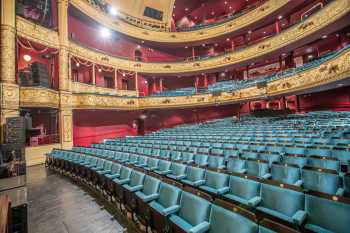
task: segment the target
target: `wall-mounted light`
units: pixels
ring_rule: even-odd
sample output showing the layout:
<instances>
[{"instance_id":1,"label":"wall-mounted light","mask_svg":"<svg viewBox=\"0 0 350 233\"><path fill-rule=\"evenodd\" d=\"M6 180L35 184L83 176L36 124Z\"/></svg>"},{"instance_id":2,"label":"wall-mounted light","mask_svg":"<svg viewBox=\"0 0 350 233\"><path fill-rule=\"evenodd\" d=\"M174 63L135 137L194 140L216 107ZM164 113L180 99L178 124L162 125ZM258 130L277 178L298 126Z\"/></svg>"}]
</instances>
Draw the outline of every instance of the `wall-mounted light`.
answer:
<instances>
[{"instance_id":1,"label":"wall-mounted light","mask_svg":"<svg viewBox=\"0 0 350 233\"><path fill-rule=\"evenodd\" d=\"M105 38L108 38L109 37L111 33L109 29L103 27L103 28L100 29L101 36Z\"/></svg>"},{"instance_id":2,"label":"wall-mounted light","mask_svg":"<svg viewBox=\"0 0 350 233\"><path fill-rule=\"evenodd\" d=\"M31 61L31 59L32 59L30 55L26 54L23 56L23 59L27 62Z\"/></svg>"},{"instance_id":3,"label":"wall-mounted light","mask_svg":"<svg viewBox=\"0 0 350 233\"><path fill-rule=\"evenodd\" d=\"M76 66L76 67L80 67L80 65L77 61Z\"/></svg>"},{"instance_id":4,"label":"wall-mounted light","mask_svg":"<svg viewBox=\"0 0 350 233\"><path fill-rule=\"evenodd\" d=\"M98 68L98 72L102 72L102 69L100 68Z\"/></svg>"},{"instance_id":5,"label":"wall-mounted light","mask_svg":"<svg viewBox=\"0 0 350 233\"><path fill-rule=\"evenodd\" d=\"M117 9L113 7L109 7L109 11L110 15L115 16L119 15L118 14L118 10Z\"/></svg>"},{"instance_id":6,"label":"wall-mounted light","mask_svg":"<svg viewBox=\"0 0 350 233\"><path fill-rule=\"evenodd\" d=\"M124 73L122 73L122 76L125 77L127 75Z\"/></svg>"}]
</instances>

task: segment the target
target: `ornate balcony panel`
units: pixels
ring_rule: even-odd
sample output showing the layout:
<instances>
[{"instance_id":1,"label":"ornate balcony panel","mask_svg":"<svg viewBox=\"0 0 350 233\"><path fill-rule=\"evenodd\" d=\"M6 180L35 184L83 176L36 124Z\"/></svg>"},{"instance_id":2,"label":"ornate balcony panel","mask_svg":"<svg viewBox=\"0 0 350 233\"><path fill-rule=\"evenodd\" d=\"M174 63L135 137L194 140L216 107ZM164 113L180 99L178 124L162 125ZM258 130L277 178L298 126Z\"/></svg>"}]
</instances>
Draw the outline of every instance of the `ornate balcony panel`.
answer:
<instances>
[{"instance_id":1,"label":"ornate balcony panel","mask_svg":"<svg viewBox=\"0 0 350 233\"><path fill-rule=\"evenodd\" d=\"M107 55L98 51L84 47L73 42L69 42L69 53L74 56L98 64L125 70L133 71L141 73L162 74L200 73L205 71L219 69L227 66L238 65L241 63L246 63L252 60L257 59L265 55L278 51L291 44L297 44L303 39L314 35L324 28L332 26L337 21L345 16L349 15L350 7L350 1L346 0L334 0L323 9L306 20L301 23L294 26L275 36L260 42L247 48L231 52L225 55L215 57L203 60L188 62L168 62L158 63L133 61ZM47 33L41 26L32 27L30 22L21 19L22 25L18 27L18 34L27 36L25 37L32 40L45 40L45 38L51 38L45 43L53 43L51 47L57 46L57 32ZM44 32L44 36L39 35ZM36 29L36 33L32 32Z\"/></svg>"},{"instance_id":2,"label":"ornate balcony panel","mask_svg":"<svg viewBox=\"0 0 350 233\"><path fill-rule=\"evenodd\" d=\"M152 41L162 43L187 43L201 41L208 39L225 35L246 27L260 20L282 8L288 3L292 3L292 1L284 0L270 0L253 10L243 15L228 22L220 24L215 26L194 31L184 32L164 32L145 29L134 26L120 19L114 18L89 4L87 0L69 0L70 4L85 14L108 28L122 33L129 36L143 40Z\"/></svg>"},{"instance_id":3,"label":"ornate balcony panel","mask_svg":"<svg viewBox=\"0 0 350 233\"><path fill-rule=\"evenodd\" d=\"M20 90L20 96L19 100L21 108L22 107L47 107L58 108L59 106L60 100L59 102L60 97L58 92L50 89L38 87L21 87Z\"/></svg>"},{"instance_id":4,"label":"ornate balcony panel","mask_svg":"<svg viewBox=\"0 0 350 233\"><path fill-rule=\"evenodd\" d=\"M250 61L279 50L291 44L296 44L301 40L308 37L329 26L349 13L350 9L350 2L347 0L335 0L320 11L306 20L275 36L260 42L247 48L235 51L222 56L213 57L209 59L190 62L167 62L162 63L142 62L132 61L110 56L91 49L86 48L72 42L70 44L70 51L73 55L90 61L98 64L102 64L108 66L117 67L120 69L128 70L143 73L177 74L182 73L201 72L208 70L217 69L236 64Z\"/></svg>"},{"instance_id":5,"label":"ornate balcony panel","mask_svg":"<svg viewBox=\"0 0 350 233\"><path fill-rule=\"evenodd\" d=\"M298 91L306 90L337 81L350 77L350 50L348 49L333 59L321 65L309 70L297 73L288 77L267 83L267 88L251 87L239 90L232 93L224 92L217 96L210 94L174 97L156 97L132 98L105 96L90 94L74 94L72 102L73 108L100 109L126 109L130 110L139 109L164 108L171 108L191 106L202 106L232 103L269 97L271 96L292 94Z\"/></svg>"},{"instance_id":6,"label":"ornate balcony panel","mask_svg":"<svg viewBox=\"0 0 350 233\"><path fill-rule=\"evenodd\" d=\"M59 47L59 43L58 34L57 32L41 26L32 22L21 17L17 16L16 21L17 35L19 36L46 46L49 47L53 48L57 48Z\"/></svg>"},{"instance_id":7,"label":"ornate balcony panel","mask_svg":"<svg viewBox=\"0 0 350 233\"><path fill-rule=\"evenodd\" d=\"M128 90L120 90L108 88L100 87L98 87L94 85L77 82L72 82L72 92L75 93L87 93L92 94L111 95L119 96L134 97L138 94L137 93L136 91Z\"/></svg>"}]
</instances>

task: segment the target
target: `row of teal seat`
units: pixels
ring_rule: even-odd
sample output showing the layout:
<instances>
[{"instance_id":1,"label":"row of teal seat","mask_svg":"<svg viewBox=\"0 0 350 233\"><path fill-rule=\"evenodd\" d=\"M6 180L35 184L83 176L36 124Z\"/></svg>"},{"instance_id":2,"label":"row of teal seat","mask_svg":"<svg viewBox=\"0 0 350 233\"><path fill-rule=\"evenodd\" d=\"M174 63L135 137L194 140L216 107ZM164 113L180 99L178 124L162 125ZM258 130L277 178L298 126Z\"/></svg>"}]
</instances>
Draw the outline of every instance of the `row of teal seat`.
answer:
<instances>
[{"instance_id":1,"label":"row of teal seat","mask_svg":"<svg viewBox=\"0 0 350 233\"><path fill-rule=\"evenodd\" d=\"M76 152L96 155L104 158L108 158L117 161L127 162L131 164L135 164L140 167L147 168L147 170L155 171L158 173L169 173L170 178L177 180L182 180L187 177L186 172L188 167L195 166L212 169L220 173L246 174L261 179L270 179L287 184L302 187L307 190L311 190L329 194L342 196L344 193L344 189L342 183L342 177L335 173L318 169L311 169L307 168L301 169L292 165L280 164L273 164L271 169L269 168L269 164L263 161L257 160L244 160L231 158L226 165L219 163L217 159L221 157L212 156L209 158L214 158L214 166L210 167L203 159L202 155L197 156L195 160L191 161L183 160L175 160L169 161L168 159L157 156L147 155L139 155L132 153L113 151L101 149L87 148L79 147L81 148L73 148ZM348 182L344 176L344 187L348 187ZM223 184L222 188L228 186Z\"/></svg>"},{"instance_id":2,"label":"row of teal seat","mask_svg":"<svg viewBox=\"0 0 350 233\"><path fill-rule=\"evenodd\" d=\"M59 159L82 165L99 173L113 179L114 182L131 192L135 192L138 197L150 203L149 205L164 215L169 216L170 221L179 227L185 232L210 232L214 233L239 232L258 232L258 225L230 211L222 209L221 207L213 206L206 200L189 193L184 192L174 187L169 192L158 190L155 186L155 180L138 171L107 160L87 155L66 151L59 153L53 152L50 159ZM306 195L301 192L268 184L264 184L255 183L259 185L259 195L251 198L248 202L249 205L254 207L259 211L263 212L306 229L318 232L334 232L345 233L348 229L347 225L350 219L350 205L336 200L330 200L310 195ZM216 181L218 173L207 171L206 178L203 188L210 190L214 189L207 185L216 186L217 182L219 186L226 179L230 179L231 190L235 193L240 193L249 192L249 188L244 185L250 185L250 181L232 176L229 178L223 178L223 173ZM218 195L224 193L226 189L230 190L230 187L219 189ZM269 229L260 229L260 232L274 232ZM238 217L243 219L238 220Z\"/></svg>"}]
</instances>

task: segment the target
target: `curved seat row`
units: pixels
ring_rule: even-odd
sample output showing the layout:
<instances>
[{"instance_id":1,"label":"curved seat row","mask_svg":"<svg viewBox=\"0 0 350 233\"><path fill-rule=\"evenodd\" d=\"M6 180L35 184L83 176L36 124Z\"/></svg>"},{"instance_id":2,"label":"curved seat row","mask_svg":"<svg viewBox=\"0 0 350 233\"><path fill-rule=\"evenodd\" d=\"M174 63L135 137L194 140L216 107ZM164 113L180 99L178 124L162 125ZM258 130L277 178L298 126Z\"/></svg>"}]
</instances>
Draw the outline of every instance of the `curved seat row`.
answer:
<instances>
[{"instance_id":1,"label":"curved seat row","mask_svg":"<svg viewBox=\"0 0 350 233\"><path fill-rule=\"evenodd\" d=\"M267 183L261 183L242 177L230 176L211 171L205 171L205 179L198 183L206 191L216 193L216 197L220 197L212 203L212 199L207 200L191 191L184 191L174 186L167 184L161 180L165 176L175 179L180 177L176 175L181 166L173 163L173 172L162 173L160 179L147 172L146 166L138 163L133 164L129 161L122 161L116 162L90 155L69 151L55 150L47 156L49 166L63 169L71 173L77 174L85 179L96 182L99 187L114 187L108 191L114 194L120 202L125 204L126 208L136 212L140 215L146 214L141 207L147 206L152 214L147 218L153 227L160 223L162 228L166 227L171 228L173 232L210 232L214 233L229 232L278 232L259 224L267 216L271 216L286 224L284 232L292 232L294 228L301 231L324 232L347 232L350 219L350 206L347 199L339 198L328 199L324 197L308 194L292 189ZM238 201L246 197L246 204L255 209L256 213L264 213L263 217L259 217L254 221L239 214L240 210L236 212L215 204L220 203L221 197ZM200 168L190 168L194 170L188 172L188 183L192 186L192 182ZM221 187L224 183L230 179L230 187ZM156 221L161 217L162 221Z\"/></svg>"}]
</instances>

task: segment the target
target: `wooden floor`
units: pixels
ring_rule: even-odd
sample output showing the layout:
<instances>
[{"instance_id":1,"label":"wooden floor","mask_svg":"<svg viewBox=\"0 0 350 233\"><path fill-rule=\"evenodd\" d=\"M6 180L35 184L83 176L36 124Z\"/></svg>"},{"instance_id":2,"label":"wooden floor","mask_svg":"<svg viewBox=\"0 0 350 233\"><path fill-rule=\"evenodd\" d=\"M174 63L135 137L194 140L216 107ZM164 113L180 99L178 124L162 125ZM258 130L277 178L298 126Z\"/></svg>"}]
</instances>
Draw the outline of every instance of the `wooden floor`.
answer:
<instances>
[{"instance_id":1,"label":"wooden floor","mask_svg":"<svg viewBox=\"0 0 350 233\"><path fill-rule=\"evenodd\" d=\"M28 167L27 173L28 195L29 209L28 213L29 223L29 233L120 233L125 230L109 213L95 202L93 198L78 186L70 182L70 180L47 170L43 166Z\"/></svg>"}]
</instances>

